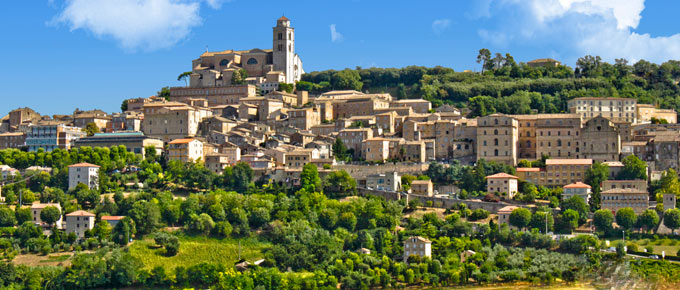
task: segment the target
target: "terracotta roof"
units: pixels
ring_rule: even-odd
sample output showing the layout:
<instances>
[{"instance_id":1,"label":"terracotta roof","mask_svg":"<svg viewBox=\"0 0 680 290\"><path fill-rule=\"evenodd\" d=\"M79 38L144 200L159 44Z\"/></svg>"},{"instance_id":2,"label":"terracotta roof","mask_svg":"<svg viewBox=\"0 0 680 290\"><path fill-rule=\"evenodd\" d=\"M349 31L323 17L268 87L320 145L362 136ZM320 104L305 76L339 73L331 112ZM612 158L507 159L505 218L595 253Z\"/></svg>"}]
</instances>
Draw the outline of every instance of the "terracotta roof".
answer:
<instances>
[{"instance_id":1,"label":"terracotta roof","mask_svg":"<svg viewBox=\"0 0 680 290\"><path fill-rule=\"evenodd\" d=\"M540 172L541 170L541 168L516 168L516 171L519 172Z\"/></svg>"},{"instance_id":2,"label":"terracotta roof","mask_svg":"<svg viewBox=\"0 0 680 290\"><path fill-rule=\"evenodd\" d=\"M188 138L184 138L186 139L177 139L170 142L167 144L185 144L193 141L197 139Z\"/></svg>"},{"instance_id":3,"label":"terracotta roof","mask_svg":"<svg viewBox=\"0 0 680 290\"><path fill-rule=\"evenodd\" d=\"M414 180L410 183L413 185L414 184L427 184L431 183L431 180Z\"/></svg>"},{"instance_id":4,"label":"terracotta roof","mask_svg":"<svg viewBox=\"0 0 680 290\"><path fill-rule=\"evenodd\" d=\"M289 21L289 19L287 17L283 16L279 18L278 21Z\"/></svg>"},{"instance_id":5,"label":"terracotta roof","mask_svg":"<svg viewBox=\"0 0 680 290\"><path fill-rule=\"evenodd\" d=\"M121 220L125 218L125 216L103 216L102 215L101 220Z\"/></svg>"},{"instance_id":6,"label":"terracotta roof","mask_svg":"<svg viewBox=\"0 0 680 290\"><path fill-rule=\"evenodd\" d=\"M78 210L71 213L65 215L67 216L90 216L94 217L95 215L89 212L81 210Z\"/></svg>"},{"instance_id":7,"label":"terracotta roof","mask_svg":"<svg viewBox=\"0 0 680 290\"><path fill-rule=\"evenodd\" d=\"M581 182L575 182L577 183L568 184L570 185L566 185L562 188L591 188L591 186Z\"/></svg>"},{"instance_id":8,"label":"terracotta roof","mask_svg":"<svg viewBox=\"0 0 680 290\"><path fill-rule=\"evenodd\" d=\"M506 206L500 209L499 209L497 213L510 213L514 210L520 207L514 206L513 206L509 205L511 206Z\"/></svg>"},{"instance_id":9,"label":"terracotta roof","mask_svg":"<svg viewBox=\"0 0 680 290\"><path fill-rule=\"evenodd\" d=\"M88 163L77 163L79 164L75 164L68 166L69 168L74 167L93 167L100 168L100 166Z\"/></svg>"},{"instance_id":10,"label":"terracotta roof","mask_svg":"<svg viewBox=\"0 0 680 290\"><path fill-rule=\"evenodd\" d=\"M413 239L413 238L417 239L422 242L431 243L431 241L423 237L419 236L412 236L407 239L408 240Z\"/></svg>"},{"instance_id":11,"label":"terracotta roof","mask_svg":"<svg viewBox=\"0 0 680 290\"><path fill-rule=\"evenodd\" d=\"M600 192L603 194L643 194L647 195L648 193L646 190L642 190L634 188L615 188L607 190Z\"/></svg>"},{"instance_id":12,"label":"terracotta roof","mask_svg":"<svg viewBox=\"0 0 680 290\"><path fill-rule=\"evenodd\" d=\"M509 178L518 179L518 177L516 176L505 173L498 173L486 177L487 179L490 178L494 179L495 178Z\"/></svg>"},{"instance_id":13,"label":"terracotta roof","mask_svg":"<svg viewBox=\"0 0 680 290\"><path fill-rule=\"evenodd\" d=\"M546 159L545 163L547 164L545 165L592 165L594 160L590 159Z\"/></svg>"},{"instance_id":14,"label":"terracotta roof","mask_svg":"<svg viewBox=\"0 0 680 290\"><path fill-rule=\"evenodd\" d=\"M49 206L53 206L61 209L60 204L56 203L35 203L31 205L31 209L41 209Z\"/></svg>"}]
</instances>

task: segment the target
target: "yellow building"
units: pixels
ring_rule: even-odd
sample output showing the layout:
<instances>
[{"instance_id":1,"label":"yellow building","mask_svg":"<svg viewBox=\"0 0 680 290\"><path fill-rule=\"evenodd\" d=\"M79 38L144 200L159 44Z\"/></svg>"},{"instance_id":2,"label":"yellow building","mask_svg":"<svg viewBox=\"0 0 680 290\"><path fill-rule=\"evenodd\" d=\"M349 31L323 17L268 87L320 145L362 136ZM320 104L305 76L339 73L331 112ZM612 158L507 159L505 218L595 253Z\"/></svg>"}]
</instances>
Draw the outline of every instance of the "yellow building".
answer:
<instances>
[{"instance_id":1,"label":"yellow building","mask_svg":"<svg viewBox=\"0 0 680 290\"><path fill-rule=\"evenodd\" d=\"M631 123L637 123L636 118L636 110L637 100L629 98L610 98L588 97L584 97L582 98L576 98L568 101L568 109L570 113L575 113L581 115L584 120L588 120L600 116L604 117L613 121L625 121Z\"/></svg>"},{"instance_id":2,"label":"yellow building","mask_svg":"<svg viewBox=\"0 0 680 290\"><path fill-rule=\"evenodd\" d=\"M508 164L514 166L517 162L518 125L518 121L510 116L499 114L494 114L484 117L478 118L477 127L477 159L483 159Z\"/></svg>"},{"instance_id":3,"label":"yellow building","mask_svg":"<svg viewBox=\"0 0 680 290\"><path fill-rule=\"evenodd\" d=\"M417 195L432 196L434 192L433 191L433 184L431 180L413 180L411 184L411 193Z\"/></svg>"},{"instance_id":4,"label":"yellow building","mask_svg":"<svg viewBox=\"0 0 680 290\"><path fill-rule=\"evenodd\" d=\"M390 149L389 151L390 140L383 138L370 138L362 141L362 156L366 161L373 162L381 162L387 160L389 157Z\"/></svg>"}]
</instances>

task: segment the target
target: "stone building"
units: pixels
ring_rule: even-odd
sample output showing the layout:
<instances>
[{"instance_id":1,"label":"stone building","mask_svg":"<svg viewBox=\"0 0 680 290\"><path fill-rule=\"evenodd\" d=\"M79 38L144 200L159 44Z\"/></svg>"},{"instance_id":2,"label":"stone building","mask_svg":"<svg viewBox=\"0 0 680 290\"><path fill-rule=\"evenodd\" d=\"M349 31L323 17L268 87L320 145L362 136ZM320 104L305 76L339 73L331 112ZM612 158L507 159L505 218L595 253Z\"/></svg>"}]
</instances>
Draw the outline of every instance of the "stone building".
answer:
<instances>
[{"instance_id":1,"label":"stone building","mask_svg":"<svg viewBox=\"0 0 680 290\"><path fill-rule=\"evenodd\" d=\"M512 117L500 114L494 114L487 116L478 118L477 125L477 159L483 159L508 164L514 166L517 162L518 125L518 121Z\"/></svg>"},{"instance_id":2,"label":"stone building","mask_svg":"<svg viewBox=\"0 0 680 290\"><path fill-rule=\"evenodd\" d=\"M79 163L68 166L69 176L69 190L74 188L80 183L87 185L91 189L99 189L99 170L100 166L88 163Z\"/></svg>"},{"instance_id":3,"label":"stone building","mask_svg":"<svg viewBox=\"0 0 680 290\"><path fill-rule=\"evenodd\" d=\"M171 102L165 103L149 103L144 106L144 118L142 128L145 135L151 137L158 138L167 142L177 139L196 136L200 123L204 118L212 116L212 111L205 108L192 107L183 103Z\"/></svg>"},{"instance_id":4,"label":"stone building","mask_svg":"<svg viewBox=\"0 0 680 290\"><path fill-rule=\"evenodd\" d=\"M0 136L0 149L18 148L23 147L25 146L26 134L22 132L8 132L6 133L1 133Z\"/></svg>"},{"instance_id":5,"label":"stone building","mask_svg":"<svg viewBox=\"0 0 680 290\"><path fill-rule=\"evenodd\" d=\"M505 224L511 227L509 219L511 212L520 207L510 205L502 208L498 210L497 214L498 216L498 221L499 227L501 224Z\"/></svg>"},{"instance_id":6,"label":"stone building","mask_svg":"<svg viewBox=\"0 0 680 290\"><path fill-rule=\"evenodd\" d=\"M381 162L387 160L389 157L390 150L389 147L389 140L381 137L368 138L370 139L363 140L362 145L362 156L366 161L373 162Z\"/></svg>"},{"instance_id":7,"label":"stone building","mask_svg":"<svg viewBox=\"0 0 680 290\"><path fill-rule=\"evenodd\" d=\"M43 209L49 206L56 207L61 213L62 211L61 205L58 203L33 203L30 208L31 214L31 218L34 224L43 227L50 226L42 222L40 215ZM58 219L55 223L56 228L61 230L63 218L61 214Z\"/></svg>"},{"instance_id":8,"label":"stone building","mask_svg":"<svg viewBox=\"0 0 680 290\"><path fill-rule=\"evenodd\" d=\"M434 192L433 189L433 184L431 180L413 180L411 183L411 193L417 195L432 196Z\"/></svg>"},{"instance_id":9,"label":"stone building","mask_svg":"<svg viewBox=\"0 0 680 290\"><path fill-rule=\"evenodd\" d=\"M553 158L579 158L579 148L581 125L581 119L579 115L575 114L545 114L537 116L536 125L536 159L544 155Z\"/></svg>"},{"instance_id":10,"label":"stone building","mask_svg":"<svg viewBox=\"0 0 680 290\"><path fill-rule=\"evenodd\" d=\"M401 177L396 171L394 172L371 174L366 176L366 187L371 189L391 191L395 192L401 190Z\"/></svg>"},{"instance_id":11,"label":"stone building","mask_svg":"<svg viewBox=\"0 0 680 290\"><path fill-rule=\"evenodd\" d=\"M518 191L518 177L516 176L505 173L498 173L486 177L487 181L487 192L499 193L503 196L507 198L511 200Z\"/></svg>"},{"instance_id":12,"label":"stone building","mask_svg":"<svg viewBox=\"0 0 680 290\"><path fill-rule=\"evenodd\" d=\"M408 258L412 255L421 257L432 257L432 242L425 238L417 236L412 236L404 240L404 263L408 263Z\"/></svg>"},{"instance_id":13,"label":"stone building","mask_svg":"<svg viewBox=\"0 0 680 290\"><path fill-rule=\"evenodd\" d=\"M354 129L344 129L339 132L338 136L344 144L347 149L354 149L354 156L359 157L362 153L362 145L364 140L368 139L373 137L373 131L369 128L358 128Z\"/></svg>"},{"instance_id":14,"label":"stone building","mask_svg":"<svg viewBox=\"0 0 680 290\"><path fill-rule=\"evenodd\" d=\"M585 177L585 173L593 164L593 159L555 159L551 158L546 160L546 166L543 168L516 168L517 176L521 179L539 186L551 186L549 187L562 186L577 182L583 182Z\"/></svg>"},{"instance_id":15,"label":"stone building","mask_svg":"<svg viewBox=\"0 0 680 290\"><path fill-rule=\"evenodd\" d=\"M615 213L617 211L622 208L632 208L636 214L640 214L649 208L649 195L647 191L634 188L613 188L611 189L603 190L601 193L601 209L609 210Z\"/></svg>"},{"instance_id":16,"label":"stone building","mask_svg":"<svg viewBox=\"0 0 680 290\"><path fill-rule=\"evenodd\" d=\"M669 209L675 209L676 207L677 201L677 197L675 193L665 193L667 194L663 194L662 199L663 197L663 210L664 212Z\"/></svg>"},{"instance_id":17,"label":"stone building","mask_svg":"<svg viewBox=\"0 0 680 290\"><path fill-rule=\"evenodd\" d=\"M411 107L415 113L423 113L421 114L427 113L432 109L431 102L423 99L404 99L400 100L395 100L390 103L390 107Z\"/></svg>"},{"instance_id":18,"label":"stone building","mask_svg":"<svg viewBox=\"0 0 680 290\"><path fill-rule=\"evenodd\" d=\"M613 121L624 121L630 123L637 123L636 118L636 108L637 100L629 98L609 98L586 97L582 98L576 98L568 101L568 108L569 112L579 114L585 121L600 116Z\"/></svg>"},{"instance_id":19,"label":"stone building","mask_svg":"<svg viewBox=\"0 0 680 290\"><path fill-rule=\"evenodd\" d=\"M651 123L652 118L665 120L671 124L677 123L677 114L675 110L669 109L660 109L656 108L656 106L648 104L636 104L637 123Z\"/></svg>"},{"instance_id":20,"label":"stone building","mask_svg":"<svg viewBox=\"0 0 680 290\"><path fill-rule=\"evenodd\" d=\"M365 95L365 96L336 101L333 102L333 119L348 118L354 116L370 116L375 115L377 109L389 108L389 102L384 99L370 95Z\"/></svg>"},{"instance_id":21,"label":"stone building","mask_svg":"<svg viewBox=\"0 0 680 290\"><path fill-rule=\"evenodd\" d=\"M317 108L303 108L301 109L289 109L287 113L289 120L289 125L295 128L302 130L310 130L313 126L321 124L321 117Z\"/></svg>"},{"instance_id":22,"label":"stone building","mask_svg":"<svg viewBox=\"0 0 680 290\"><path fill-rule=\"evenodd\" d=\"M597 116L586 122L582 130L582 138L581 155L576 157L594 159L592 160L602 162L611 161L619 161L621 150L621 142L619 132L614 123L606 118L599 116Z\"/></svg>"},{"instance_id":23,"label":"stone building","mask_svg":"<svg viewBox=\"0 0 680 290\"><path fill-rule=\"evenodd\" d=\"M94 227L96 216L88 211L79 210L65 215L66 234L75 233L79 239L85 238L85 232L88 230L92 230Z\"/></svg>"}]
</instances>

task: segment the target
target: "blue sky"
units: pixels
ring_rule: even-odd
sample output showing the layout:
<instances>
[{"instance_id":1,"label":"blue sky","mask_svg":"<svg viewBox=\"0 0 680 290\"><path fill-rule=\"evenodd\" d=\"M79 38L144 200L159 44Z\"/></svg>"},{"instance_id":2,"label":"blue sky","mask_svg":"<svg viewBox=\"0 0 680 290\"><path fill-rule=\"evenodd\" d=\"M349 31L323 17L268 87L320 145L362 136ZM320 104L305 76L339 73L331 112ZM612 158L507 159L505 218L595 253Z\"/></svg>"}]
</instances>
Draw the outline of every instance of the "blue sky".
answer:
<instances>
[{"instance_id":1,"label":"blue sky","mask_svg":"<svg viewBox=\"0 0 680 290\"><path fill-rule=\"evenodd\" d=\"M494 52L511 53L518 62L550 56L572 66L577 58L586 54L600 55L607 61L622 57L632 61L646 59L657 62L680 58L680 27L675 20L680 9L680 1L660 0L475 0L408 1L348 0L260 1L254 0L35 0L8 2L0 12L0 34L3 40L0 49L0 95L5 113L19 106L28 106L44 114L71 113L75 108L117 111L123 99L153 95L160 87L184 85L175 79L179 73L190 70L190 62L209 46L209 50L271 48L271 28L279 16L286 14L296 29L296 47L307 71L361 67L401 67L409 65L448 66L458 71L467 69L478 70L475 58L478 50L484 46Z\"/></svg>"}]
</instances>

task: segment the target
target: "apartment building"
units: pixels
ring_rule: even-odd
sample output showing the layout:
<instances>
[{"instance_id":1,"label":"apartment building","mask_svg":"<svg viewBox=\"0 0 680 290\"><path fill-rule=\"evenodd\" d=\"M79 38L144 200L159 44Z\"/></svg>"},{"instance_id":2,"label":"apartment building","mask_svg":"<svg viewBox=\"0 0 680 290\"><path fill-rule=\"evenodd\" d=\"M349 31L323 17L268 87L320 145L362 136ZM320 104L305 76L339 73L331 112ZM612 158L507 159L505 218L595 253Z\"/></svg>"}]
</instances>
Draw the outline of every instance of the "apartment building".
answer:
<instances>
[{"instance_id":1,"label":"apartment building","mask_svg":"<svg viewBox=\"0 0 680 290\"><path fill-rule=\"evenodd\" d=\"M578 182L583 182L585 177L585 173L593 164L593 159L546 159L546 164L545 168L517 168L516 171L517 176L521 179L539 186L548 186L552 187L565 185Z\"/></svg>"},{"instance_id":2,"label":"apartment building","mask_svg":"<svg viewBox=\"0 0 680 290\"><path fill-rule=\"evenodd\" d=\"M37 151L42 147L45 151L50 152L57 148L69 150L76 139L87 136L86 134L81 128L68 126L61 122L53 121L43 121L29 127L29 131L26 136L26 145L31 153Z\"/></svg>"},{"instance_id":3,"label":"apartment building","mask_svg":"<svg viewBox=\"0 0 680 290\"><path fill-rule=\"evenodd\" d=\"M538 116L535 126L536 146L536 159L542 156L546 156L554 158L579 158L580 144L581 118L578 114L543 114Z\"/></svg>"},{"instance_id":4,"label":"apartment building","mask_svg":"<svg viewBox=\"0 0 680 290\"><path fill-rule=\"evenodd\" d=\"M287 168L301 168L316 159L319 159L319 150L314 148L310 149L304 148L306 149L299 149L288 152L284 154L284 163Z\"/></svg>"},{"instance_id":5,"label":"apartment building","mask_svg":"<svg viewBox=\"0 0 680 290\"><path fill-rule=\"evenodd\" d=\"M579 114L585 121L600 116L613 121L624 121L630 123L637 123L636 110L637 100L629 98L609 98L586 97L582 98L576 98L568 101L568 108L569 112Z\"/></svg>"},{"instance_id":6,"label":"apartment building","mask_svg":"<svg viewBox=\"0 0 680 290\"><path fill-rule=\"evenodd\" d=\"M647 191L634 188L614 188L610 189L604 190L601 193L601 209L610 210L615 213L622 208L632 208L636 214L640 214L649 208L649 195Z\"/></svg>"},{"instance_id":7,"label":"apartment building","mask_svg":"<svg viewBox=\"0 0 680 290\"><path fill-rule=\"evenodd\" d=\"M370 96L369 97L353 98L340 101L333 101L333 119L346 118L354 116L370 116L374 115L376 109L383 109L389 107L389 102L381 98Z\"/></svg>"},{"instance_id":8,"label":"apartment building","mask_svg":"<svg viewBox=\"0 0 680 290\"><path fill-rule=\"evenodd\" d=\"M372 174L366 176L366 187L370 189L392 191L396 192L401 190L401 176L396 172L390 172L386 173Z\"/></svg>"},{"instance_id":9,"label":"apartment building","mask_svg":"<svg viewBox=\"0 0 680 290\"><path fill-rule=\"evenodd\" d=\"M518 125L519 125L517 120L509 116L500 114L493 114L488 116L478 118L477 127L477 159L483 159L508 164L514 166L517 162Z\"/></svg>"},{"instance_id":10,"label":"apartment building","mask_svg":"<svg viewBox=\"0 0 680 290\"><path fill-rule=\"evenodd\" d=\"M190 162L194 162L200 160L204 160L204 144L199 140L191 138L187 138L183 139L176 139L168 143L168 160L171 161Z\"/></svg>"},{"instance_id":11,"label":"apartment building","mask_svg":"<svg viewBox=\"0 0 680 290\"><path fill-rule=\"evenodd\" d=\"M366 161L371 162L381 162L387 160L389 157L390 149L389 145L390 141L387 139L379 137L363 140L362 145L362 156Z\"/></svg>"}]
</instances>

